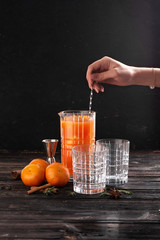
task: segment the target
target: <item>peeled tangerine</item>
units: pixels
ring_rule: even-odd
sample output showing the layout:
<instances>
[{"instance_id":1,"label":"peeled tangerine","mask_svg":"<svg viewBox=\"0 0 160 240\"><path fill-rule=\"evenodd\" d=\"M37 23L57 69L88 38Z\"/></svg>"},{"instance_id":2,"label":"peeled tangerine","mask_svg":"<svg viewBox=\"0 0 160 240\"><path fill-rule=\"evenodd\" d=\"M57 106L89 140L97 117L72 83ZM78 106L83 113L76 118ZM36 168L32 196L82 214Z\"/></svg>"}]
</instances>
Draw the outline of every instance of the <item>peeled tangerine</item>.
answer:
<instances>
[{"instance_id":1,"label":"peeled tangerine","mask_svg":"<svg viewBox=\"0 0 160 240\"><path fill-rule=\"evenodd\" d=\"M45 178L45 169L38 164L30 164L28 165L22 169L21 176L22 182L27 186L38 186L42 184L44 182Z\"/></svg>"},{"instance_id":2,"label":"peeled tangerine","mask_svg":"<svg viewBox=\"0 0 160 240\"><path fill-rule=\"evenodd\" d=\"M60 187L65 186L68 182L70 178L70 176L69 169L66 167L61 163L56 162L51 164L46 168L46 178L47 182L54 186Z\"/></svg>"}]
</instances>

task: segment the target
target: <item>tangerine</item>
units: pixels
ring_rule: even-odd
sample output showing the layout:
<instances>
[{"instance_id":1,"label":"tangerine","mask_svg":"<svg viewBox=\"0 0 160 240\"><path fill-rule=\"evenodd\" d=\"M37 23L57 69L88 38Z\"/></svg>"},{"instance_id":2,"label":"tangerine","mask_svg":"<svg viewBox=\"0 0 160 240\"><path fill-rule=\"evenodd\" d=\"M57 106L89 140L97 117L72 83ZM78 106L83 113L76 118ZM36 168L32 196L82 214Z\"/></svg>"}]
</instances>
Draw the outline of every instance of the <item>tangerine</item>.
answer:
<instances>
[{"instance_id":1,"label":"tangerine","mask_svg":"<svg viewBox=\"0 0 160 240\"><path fill-rule=\"evenodd\" d=\"M28 165L22 169L21 176L22 182L27 186L38 186L42 184L44 182L45 178L45 172L44 168L37 164L30 164Z\"/></svg>"},{"instance_id":2,"label":"tangerine","mask_svg":"<svg viewBox=\"0 0 160 240\"><path fill-rule=\"evenodd\" d=\"M33 159L30 163L31 164L38 164L45 169L46 169L49 164L48 162L42 159L38 158L37 159Z\"/></svg>"},{"instance_id":3,"label":"tangerine","mask_svg":"<svg viewBox=\"0 0 160 240\"><path fill-rule=\"evenodd\" d=\"M57 186L61 187L66 185L68 182L70 178L69 168L68 170L68 168L64 166L64 164L56 162L51 164L46 168L46 178L47 182L53 185L53 186Z\"/></svg>"}]
</instances>

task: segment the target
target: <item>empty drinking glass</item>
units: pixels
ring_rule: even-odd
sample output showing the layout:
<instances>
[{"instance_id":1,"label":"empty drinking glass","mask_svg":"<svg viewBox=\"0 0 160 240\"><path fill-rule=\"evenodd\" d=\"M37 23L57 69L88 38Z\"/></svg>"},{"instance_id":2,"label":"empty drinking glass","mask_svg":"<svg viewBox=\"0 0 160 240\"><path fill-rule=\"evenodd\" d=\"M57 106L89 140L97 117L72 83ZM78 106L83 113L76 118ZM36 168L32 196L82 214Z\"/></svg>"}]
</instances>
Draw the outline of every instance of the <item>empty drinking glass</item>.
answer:
<instances>
[{"instance_id":1,"label":"empty drinking glass","mask_svg":"<svg viewBox=\"0 0 160 240\"><path fill-rule=\"evenodd\" d=\"M98 146L98 147L94 144L90 145L79 145L72 148L73 173L73 190L78 193L85 194L95 194L103 192L104 189L106 185L106 175L108 171L108 157L109 157L108 153L108 148L105 144L105 146Z\"/></svg>"},{"instance_id":2,"label":"empty drinking glass","mask_svg":"<svg viewBox=\"0 0 160 240\"><path fill-rule=\"evenodd\" d=\"M129 153L130 143L128 140L122 139L101 139L96 141L96 144L100 146L105 146L105 144L109 145L109 175L106 176L106 182L107 184L116 185L123 184L128 182L128 177L129 157Z\"/></svg>"}]
</instances>

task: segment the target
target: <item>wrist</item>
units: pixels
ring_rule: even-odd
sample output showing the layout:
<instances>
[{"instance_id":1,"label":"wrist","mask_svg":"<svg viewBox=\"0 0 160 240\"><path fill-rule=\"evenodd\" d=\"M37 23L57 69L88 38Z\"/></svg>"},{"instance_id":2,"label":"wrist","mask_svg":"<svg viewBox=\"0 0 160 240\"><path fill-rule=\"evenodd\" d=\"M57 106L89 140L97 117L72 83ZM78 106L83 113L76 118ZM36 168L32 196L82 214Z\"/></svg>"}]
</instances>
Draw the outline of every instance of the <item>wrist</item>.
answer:
<instances>
[{"instance_id":1,"label":"wrist","mask_svg":"<svg viewBox=\"0 0 160 240\"><path fill-rule=\"evenodd\" d=\"M156 87L156 70L152 68L136 67L132 67L132 73L131 84L134 85L139 85L143 86Z\"/></svg>"},{"instance_id":2,"label":"wrist","mask_svg":"<svg viewBox=\"0 0 160 240\"><path fill-rule=\"evenodd\" d=\"M160 87L160 69L158 68L154 68L155 82L155 87Z\"/></svg>"}]
</instances>

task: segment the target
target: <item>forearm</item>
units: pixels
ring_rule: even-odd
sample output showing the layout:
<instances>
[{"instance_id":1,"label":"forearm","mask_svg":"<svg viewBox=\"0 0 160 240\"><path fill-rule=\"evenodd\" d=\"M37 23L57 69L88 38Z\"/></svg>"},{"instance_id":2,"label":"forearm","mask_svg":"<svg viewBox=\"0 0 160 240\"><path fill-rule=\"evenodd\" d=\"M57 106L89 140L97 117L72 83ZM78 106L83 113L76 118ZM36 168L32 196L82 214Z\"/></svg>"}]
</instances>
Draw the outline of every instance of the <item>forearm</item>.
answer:
<instances>
[{"instance_id":1,"label":"forearm","mask_svg":"<svg viewBox=\"0 0 160 240\"><path fill-rule=\"evenodd\" d=\"M158 68L148 68L136 67L132 67L132 74L131 81L131 85L136 85L149 86L160 87L160 69Z\"/></svg>"}]
</instances>

